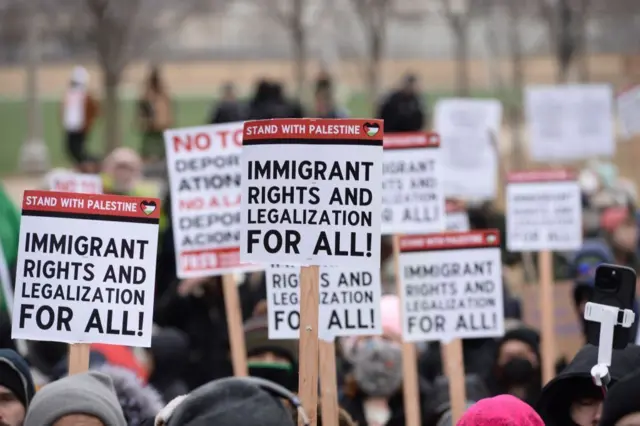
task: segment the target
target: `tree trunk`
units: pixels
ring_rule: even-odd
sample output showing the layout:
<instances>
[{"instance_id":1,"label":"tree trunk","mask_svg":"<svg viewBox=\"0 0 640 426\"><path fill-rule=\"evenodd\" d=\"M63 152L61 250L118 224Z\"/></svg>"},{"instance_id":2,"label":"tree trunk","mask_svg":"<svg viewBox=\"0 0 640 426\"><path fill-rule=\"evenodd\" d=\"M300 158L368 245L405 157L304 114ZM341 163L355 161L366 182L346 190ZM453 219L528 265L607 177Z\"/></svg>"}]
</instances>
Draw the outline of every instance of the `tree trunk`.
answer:
<instances>
[{"instance_id":1,"label":"tree trunk","mask_svg":"<svg viewBox=\"0 0 640 426\"><path fill-rule=\"evenodd\" d=\"M522 47L519 27L520 23L519 15L518 4L514 2L510 2L509 7L509 46L512 65L512 85L516 93L522 93L524 89L524 71L522 53ZM510 102L508 105L508 117L512 138L512 164L515 168L520 169L524 168L525 159L523 143L520 130L521 114L519 102Z\"/></svg>"},{"instance_id":2,"label":"tree trunk","mask_svg":"<svg viewBox=\"0 0 640 426\"><path fill-rule=\"evenodd\" d=\"M467 24L460 15L454 18L453 29L456 41L455 55L456 57L456 92L458 96L465 97L469 95L468 54L469 47L468 44L468 29Z\"/></svg>"},{"instance_id":3,"label":"tree trunk","mask_svg":"<svg viewBox=\"0 0 640 426\"><path fill-rule=\"evenodd\" d=\"M294 74L296 91L299 101L303 98L306 80L306 64L307 60L306 41L306 32L303 19L304 17L303 0L293 0L293 10L291 26L292 30L294 54Z\"/></svg>"},{"instance_id":4,"label":"tree trunk","mask_svg":"<svg viewBox=\"0 0 640 426\"><path fill-rule=\"evenodd\" d=\"M111 73L107 70L103 70L104 74L103 80L104 98L104 134L105 138L104 145L106 149L105 155L107 155L114 149L120 146L122 134L120 124L120 107L118 90L121 76L117 73Z\"/></svg>"},{"instance_id":5,"label":"tree trunk","mask_svg":"<svg viewBox=\"0 0 640 426\"><path fill-rule=\"evenodd\" d=\"M371 105L373 115L375 115L377 102L378 102L380 78L380 65L382 57L382 50L383 36L378 29L373 26L370 29L370 49L367 67L367 76L366 81L369 104Z\"/></svg>"},{"instance_id":6,"label":"tree trunk","mask_svg":"<svg viewBox=\"0 0 640 426\"><path fill-rule=\"evenodd\" d=\"M590 79L589 61L588 54L588 37L587 33L588 13L588 9L587 0L581 0L579 12L576 16L577 22L576 36L577 48L577 72L580 83L588 83Z\"/></svg>"}]
</instances>

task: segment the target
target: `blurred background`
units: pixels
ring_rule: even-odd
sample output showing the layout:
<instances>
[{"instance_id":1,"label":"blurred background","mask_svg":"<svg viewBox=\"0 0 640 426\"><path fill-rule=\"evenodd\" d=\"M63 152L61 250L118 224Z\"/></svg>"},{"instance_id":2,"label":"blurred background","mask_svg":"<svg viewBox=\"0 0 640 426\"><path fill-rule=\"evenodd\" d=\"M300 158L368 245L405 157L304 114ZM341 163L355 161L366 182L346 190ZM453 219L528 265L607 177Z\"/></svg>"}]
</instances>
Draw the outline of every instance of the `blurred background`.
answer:
<instances>
[{"instance_id":1,"label":"blurred background","mask_svg":"<svg viewBox=\"0 0 640 426\"><path fill-rule=\"evenodd\" d=\"M352 117L372 116L384 95L398 86L407 75L414 75L428 116L437 98L454 96L495 97L503 102L505 120L498 144L505 166L527 167L526 136L522 116L522 88L527 84L569 82L609 82L618 90L640 80L640 1L634 0L180 0L0 0L0 172L11 192L11 182L19 176L70 164L59 108L75 66L83 65L89 73L88 87L100 101L100 113L88 138L88 151L102 157L119 145L140 149L141 141L136 123L136 104L143 94L149 68L157 66L172 103L174 127L207 124L220 97L230 91L241 99L253 96L257 80L268 79L281 83L286 96L311 109L317 79L330 74L336 100ZM616 162L622 172L635 182L633 144L619 144Z\"/></svg>"}]
</instances>

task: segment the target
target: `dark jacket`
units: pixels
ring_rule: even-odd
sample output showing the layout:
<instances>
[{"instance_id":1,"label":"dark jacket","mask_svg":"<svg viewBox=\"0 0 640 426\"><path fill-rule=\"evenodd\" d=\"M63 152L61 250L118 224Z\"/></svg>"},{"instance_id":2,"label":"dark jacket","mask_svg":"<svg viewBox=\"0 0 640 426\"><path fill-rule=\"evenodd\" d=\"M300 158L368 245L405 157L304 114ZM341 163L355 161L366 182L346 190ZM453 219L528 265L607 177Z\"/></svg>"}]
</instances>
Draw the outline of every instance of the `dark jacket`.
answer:
<instances>
[{"instance_id":1,"label":"dark jacket","mask_svg":"<svg viewBox=\"0 0 640 426\"><path fill-rule=\"evenodd\" d=\"M599 390L593 383L590 373L593 366L597 364L598 348L592 345L585 345L566 368L543 388L537 407L538 412L547 426L567 426L573 424L570 417L569 409L577 393L584 392L594 388L596 395ZM616 382L624 376L640 367L640 347L630 344L625 350L613 350L612 364L609 370L612 381L610 386L614 386Z\"/></svg>"},{"instance_id":2,"label":"dark jacket","mask_svg":"<svg viewBox=\"0 0 640 426\"><path fill-rule=\"evenodd\" d=\"M377 117L384 120L385 132L389 133L396 132L409 132L422 130L425 126L425 117L421 100L417 94L412 94L399 91L395 91L381 104Z\"/></svg>"},{"instance_id":3,"label":"dark jacket","mask_svg":"<svg viewBox=\"0 0 640 426\"><path fill-rule=\"evenodd\" d=\"M359 390L354 396L350 396L343 393L340 397L339 404L352 418L358 425L365 425L367 424L363 405L366 395ZM404 409L403 392L401 388L397 393L390 398L388 403L391 410L391 417L385 426L405 426L406 423ZM419 379L419 388L421 404L421 412L425 413L427 408L427 404L432 394L431 386L423 379ZM423 417L422 426L428 426Z\"/></svg>"},{"instance_id":4,"label":"dark jacket","mask_svg":"<svg viewBox=\"0 0 640 426\"><path fill-rule=\"evenodd\" d=\"M211 115L209 122L211 124L229 123L239 121L245 120L245 111L243 106L240 102L236 101L221 101L215 108Z\"/></svg>"}]
</instances>

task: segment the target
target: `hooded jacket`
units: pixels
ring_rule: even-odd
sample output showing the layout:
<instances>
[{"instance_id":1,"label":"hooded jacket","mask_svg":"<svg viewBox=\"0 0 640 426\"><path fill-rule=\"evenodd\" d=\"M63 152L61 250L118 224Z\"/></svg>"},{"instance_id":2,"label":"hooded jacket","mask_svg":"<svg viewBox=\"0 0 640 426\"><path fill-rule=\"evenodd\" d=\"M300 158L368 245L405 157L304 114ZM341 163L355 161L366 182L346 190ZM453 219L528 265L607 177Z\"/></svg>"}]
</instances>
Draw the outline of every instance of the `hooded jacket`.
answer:
<instances>
[{"instance_id":1,"label":"hooded jacket","mask_svg":"<svg viewBox=\"0 0 640 426\"><path fill-rule=\"evenodd\" d=\"M569 426L573 424L570 417L569 409L577 391L584 390L589 386L594 386L590 372L592 367L597 364L598 350L596 346L586 344L578 353L567 367L544 387L537 405L537 410L547 426ZM612 364L609 370L612 380L610 386L612 386L624 376L640 367L640 347L630 343L625 350L613 350L612 359Z\"/></svg>"}]
</instances>

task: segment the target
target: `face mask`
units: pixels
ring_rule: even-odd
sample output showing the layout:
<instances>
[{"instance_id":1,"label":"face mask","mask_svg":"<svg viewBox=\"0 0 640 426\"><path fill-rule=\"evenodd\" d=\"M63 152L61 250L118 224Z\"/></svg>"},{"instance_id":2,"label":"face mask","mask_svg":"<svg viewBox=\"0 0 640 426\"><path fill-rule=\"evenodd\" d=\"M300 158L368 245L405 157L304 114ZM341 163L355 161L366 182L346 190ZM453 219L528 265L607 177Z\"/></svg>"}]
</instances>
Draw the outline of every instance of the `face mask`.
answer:
<instances>
[{"instance_id":1,"label":"face mask","mask_svg":"<svg viewBox=\"0 0 640 426\"><path fill-rule=\"evenodd\" d=\"M501 381L506 385L519 386L528 384L535 379L535 375L536 371L532 364L529 360L522 358L513 358L506 363L501 369Z\"/></svg>"},{"instance_id":2,"label":"face mask","mask_svg":"<svg viewBox=\"0 0 640 426\"><path fill-rule=\"evenodd\" d=\"M294 373L293 368L290 364L280 363L262 363L258 362L252 363L251 361L248 365L248 370L249 376L261 378L268 380L280 385L293 392L296 393L298 385L296 376Z\"/></svg>"},{"instance_id":3,"label":"face mask","mask_svg":"<svg viewBox=\"0 0 640 426\"><path fill-rule=\"evenodd\" d=\"M402 381L402 352L401 347L398 343L382 339L375 338L360 341L354 351L353 361L354 361L353 371L356 382L361 390L369 396L382 397L389 397L395 393L400 388Z\"/></svg>"}]
</instances>

